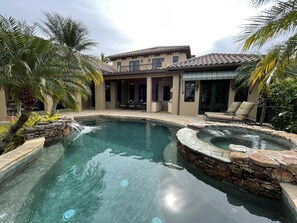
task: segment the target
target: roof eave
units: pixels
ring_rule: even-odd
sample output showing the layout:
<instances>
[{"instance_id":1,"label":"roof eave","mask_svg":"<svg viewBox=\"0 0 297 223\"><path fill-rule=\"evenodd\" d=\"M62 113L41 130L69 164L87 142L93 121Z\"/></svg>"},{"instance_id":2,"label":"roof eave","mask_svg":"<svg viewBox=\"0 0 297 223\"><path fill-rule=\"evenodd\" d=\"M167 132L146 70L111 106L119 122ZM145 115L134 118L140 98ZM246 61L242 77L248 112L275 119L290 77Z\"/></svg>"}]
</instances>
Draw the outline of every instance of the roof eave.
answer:
<instances>
[{"instance_id":1,"label":"roof eave","mask_svg":"<svg viewBox=\"0 0 297 223\"><path fill-rule=\"evenodd\" d=\"M182 49L178 49L166 50L158 52L144 53L143 52L132 54L134 53L123 55L112 55L107 57L112 61L116 61L114 60L119 59L130 57L144 56L156 54L169 53L176 52L185 51L188 58L192 57L191 56L191 51L190 47L188 48Z\"/></svg>"},{"instance_id":2,"label":"roof eave","mask_svg":"<svg viewBox=\"0 0 297 223\"><path fill-rule=\"evenodd\" d=\"M191 70L197 70L214 69L212 68L221 69L235 69L242 65L242 63L232 63L230 64L222 64L206 65L192 66L174 67L168 67L167 70L170 71L175 71L186 70L184 71Z\"/></svg>"},{"instance_id":3,"label":"roof eave","mask_svg":"<svg viewBox=\"0 0 297 223\"><path fill-rule=\"evenodd\" d=\"M148 74L163 73L167 73L167 70L165 69L161 69L157 70L145 70L141 71L129 72L118 72L110 73L106 73L102 74L106 77L117 76L131 75Z\"/></svg>"}]
</instances>

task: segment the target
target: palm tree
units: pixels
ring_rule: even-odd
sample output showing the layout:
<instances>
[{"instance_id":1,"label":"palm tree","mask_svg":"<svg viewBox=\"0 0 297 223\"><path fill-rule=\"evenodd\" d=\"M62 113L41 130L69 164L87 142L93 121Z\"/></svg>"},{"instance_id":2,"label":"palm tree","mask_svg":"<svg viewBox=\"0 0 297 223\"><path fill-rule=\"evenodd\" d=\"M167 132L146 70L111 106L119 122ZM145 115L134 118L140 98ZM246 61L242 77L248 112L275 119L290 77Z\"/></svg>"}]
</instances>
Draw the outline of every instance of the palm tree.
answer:
<instances>
[{"instance_id":1,"label":"palm tree","mask_svg":"<svg viewBox=\"0 0 297 223\"><path fill-rule=\"evenodd\" d=\"M248 62L244 63L237 69L238 73L238 75L235 81L235 87L236 92L237 92L242 89L248 88L252 83L253 79L251 79L251 75L252 73L256 68L258 64L258 62L254 61L252 62ZM260 94L262 100L261 101L262 108L259 125L262 125L264 121L266 113L267 107L268 98L269 88L266 84L260 89L259 95ZM260 59L264 57L260 55L259 55L259 60L262 60ZM252 89L250 90L251 92L255 85L252 85ZM260 78L267 78L264 76ZM261 79L260 80L261 83Z\"/></svg>"},{"instance_id":2,"label":"palm tree","mask_svg":"<svg viewBox=\"0 0 297 223\"><path fill-rule=\"evenodd\" d=\"M9 90L13 99L21 103L23 107L21 114L17 122L11 127L6 135L2 139L0 145L0 154L16 133L24 124L28 119L35 103L38 99L44 102L43 92L45 88L45 83L50 82L55 82L55 80L60 78L60 74L65 72L70 68L63 61L55 46L50 42L41 38L34 36L35 32L35 25L29 25L25 22L20 22L12 18L0 17L0 89ZM56 90L61 93L67 90L60 86Z\"/></svg>"},{"instance_id":3,"label":"palm tree","mask_svg":"<svg viewBox=\"0 0 297 223\"><path fill-rule=\"evenodd\" d=\"M259 87L260 90L271 83L274 79L286 74L295 74L297 61L297 35L296 31L297 25L297 0L291 0L283 1L279 0L275 1L269 0L250 0L257 7L261 6L270 2L275 2L269 9L265 10L258 15L250 19L251 23L243 26L243 29L240 35L238 36L237 41L241 43L244 51L250 50L251 48L255 47L259 49L271 41L281 37L285 39L281 44L278 44L271 48L267 54L261 59L251 74L251 83L254 85L257 81L261 80Z\"/></svg>"},{"instance_id":4,"label":"palm tree","mask_svg":"<svg viewBox=\"0 0 297 223\"><path fill-rule=\"evenodd\" d=\"M58 95L53 91L46 91L53 98L53 106L50 112L55 113L57 104L61 101L61 103L68 107L74 104L70 103L69 99L74 100L76 99L73 95L79 93L86 98L90 93L88 86L92 80L95 84L100 84L102 81L102 74L99 68L99 60L91 56L82 54L83 51L89 50L93 47L97 46L97 43L90 39L88 39L88 29L84 25L72 18L68 17L66 18L57 13L47 13L45 15L46 19L40 27L52 42L62 47L61 53L69 63L79 64L80 75L68 72L64 79L60 80L60 85L64 85L68 90L68 95ZM74 85L71 81L75 81L77 75L83 77L78 79ZM73 74L73 80L71 77Z\"/></svg>"},{"instance_id":5,"label":"palm tree","mask_svg":"<svg viewBox=\"0 0 297 223\"><path fill-rule=\"evenodd\" d=\"M100 57L100 61L105 62L103 63L108 63L110 61L108 57L105 56L105 53L101 52Z\"/></svg>"}]
</instances>

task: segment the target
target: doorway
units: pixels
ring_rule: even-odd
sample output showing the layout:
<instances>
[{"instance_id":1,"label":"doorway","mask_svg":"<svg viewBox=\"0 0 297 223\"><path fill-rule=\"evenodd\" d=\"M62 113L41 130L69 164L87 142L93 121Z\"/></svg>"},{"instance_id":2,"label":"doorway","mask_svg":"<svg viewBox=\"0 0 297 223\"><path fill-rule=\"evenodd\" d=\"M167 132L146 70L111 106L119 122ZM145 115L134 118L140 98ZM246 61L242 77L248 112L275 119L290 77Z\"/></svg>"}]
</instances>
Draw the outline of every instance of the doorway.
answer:
<instances>
[{"instance_id":1,"label":"doorway","mask_svg":"<svg viewBox=\"0 0 297 223\"><path fill-rule=\"evenodd\" d=\"M203 114L206 112L222 112L226 111L228 107L228 103L229 89L230 81L228 80L215 80L210 81L201 81L200 84L200 97L199 110L198 108L199 114Z\"/></svg>"}]
</instances>

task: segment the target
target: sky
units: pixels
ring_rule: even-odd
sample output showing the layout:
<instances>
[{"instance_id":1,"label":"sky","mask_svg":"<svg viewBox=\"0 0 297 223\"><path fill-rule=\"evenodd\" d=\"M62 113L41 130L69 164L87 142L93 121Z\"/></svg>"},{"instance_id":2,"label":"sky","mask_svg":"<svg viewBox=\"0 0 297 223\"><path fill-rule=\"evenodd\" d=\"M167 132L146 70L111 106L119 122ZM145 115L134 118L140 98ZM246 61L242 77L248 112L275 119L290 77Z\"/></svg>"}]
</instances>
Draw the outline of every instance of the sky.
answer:
<instances>
[{"instance_id":1,"label":"sky","mask_svg":"<svg viewBox=\"0 0 297 223\"><path fill-rule=\"evenodd\" d=\"M79 20L89 28L91 38L98 42L99 46L88 53L98 56L102 52L108 55L157 46L186 45L190 45L192 54L197 56L209 53L241 53L240 45L233 40L241 31L240 26L244 24L248 23L247 19L257 14L256 9L252 7L249 0L0 0L0 14L13 17L31 22L42 21L44 18L43 11L51 11L60 13L66 16L70 16Z\"/></svg>"}]
</instances>

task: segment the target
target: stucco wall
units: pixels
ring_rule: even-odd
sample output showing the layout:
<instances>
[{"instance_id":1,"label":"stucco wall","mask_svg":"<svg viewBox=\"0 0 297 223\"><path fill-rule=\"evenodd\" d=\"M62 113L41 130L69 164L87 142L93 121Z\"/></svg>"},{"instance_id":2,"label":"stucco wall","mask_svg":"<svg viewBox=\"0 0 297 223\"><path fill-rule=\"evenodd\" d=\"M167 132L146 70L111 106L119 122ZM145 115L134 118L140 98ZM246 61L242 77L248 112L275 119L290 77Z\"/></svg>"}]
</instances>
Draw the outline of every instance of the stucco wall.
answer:
<instances>
[{"instance_id":1,"label":"stucco wall","mask_svg":"<svg viewBox=\"0 0 297 223\"><path fill-rule=\"evenodd\" d=\"M250 118L255 121L257 116L257 107L259 102L258 99L259 101L258 90L258 85L257 83L253 89L251 85L249 88L248 95L248 100L249 102L253 102L257 104L256 105L253 109L250 114Z\"/></svg>"},{"instance_id":2,"label":"stucco wall","mask_svg":"<svg viewBox=\"0 0 297 223\"><path fill-rule=\"evenodd\" d=\"M117 62L121 62L121 66L129 66L129 61L139 60L140 62L140 67L142 68L145 66L143 65L148 65L148 69L151 69L152 59L157 58L164 58L164 63L163 61L162 67L164 68L173 63L173 56L179 56L179 61L185 60L186 58L186 53L174 52L169 54L165 53L161 54L156 54L159 56L154 55L142 56L133 57L129 57L123 60L124 59L117 59L114 61L112 63L113 68L117 69Z\"/></svg>"},{"instance_id":3,"label":"stucco wall","mask_svg":"<svg viewBox=\"0 0 297 223\"><path fill-rule=\"evenodd\" d=\"M106 101L105 103L106 103L105 105L106 109L115 109L116 107L116 98L117 100L116 95L117 97L116 90L116 83L114 82L110 82L110 101ZM104 99L105 101L105 96Z\"/></svg>"},{"instance_id":4,"label":"stucco wall","mask_svg":"<svg viewBox=\"0 0 297 223\"><path fill-rule=\"evenodd\" d=\"M180 96L180 110L179 114L182 115L187 115L194 116L198 115L198 110L200 93L200 89L196 90L195 91L195 97L194 102L185 102L184 98L185 96L185 81L181 81L180 86L181 91ZM200 81L196 81L196 83L199 87L200 85Z\"/></svg>"}]
</instances>

